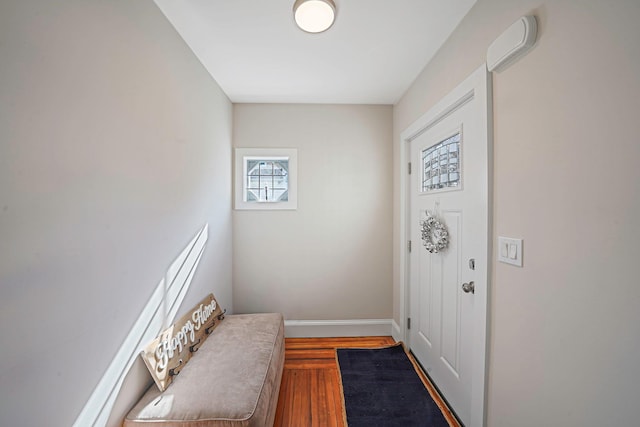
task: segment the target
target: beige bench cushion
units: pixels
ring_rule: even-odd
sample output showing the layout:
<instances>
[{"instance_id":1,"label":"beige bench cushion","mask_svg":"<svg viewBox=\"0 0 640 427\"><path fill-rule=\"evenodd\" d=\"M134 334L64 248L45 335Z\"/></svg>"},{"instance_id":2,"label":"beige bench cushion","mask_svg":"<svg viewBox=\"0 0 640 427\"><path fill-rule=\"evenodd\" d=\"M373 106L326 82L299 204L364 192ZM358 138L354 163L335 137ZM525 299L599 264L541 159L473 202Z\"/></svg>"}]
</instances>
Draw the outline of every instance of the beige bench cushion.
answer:
<instances>
[{"instance_id":1,"label":"beige bench cushion","mask_svg":"<svg viewBox=\"0 0 640 427\"><path fill-rule=\"evenodd\" d=\"M229 315L209 337L163 394L153 385L126 417L124 426L201 427L271 426L274 420L284 360L284 324L282 314Z\"/></svg>"}]
</instances>

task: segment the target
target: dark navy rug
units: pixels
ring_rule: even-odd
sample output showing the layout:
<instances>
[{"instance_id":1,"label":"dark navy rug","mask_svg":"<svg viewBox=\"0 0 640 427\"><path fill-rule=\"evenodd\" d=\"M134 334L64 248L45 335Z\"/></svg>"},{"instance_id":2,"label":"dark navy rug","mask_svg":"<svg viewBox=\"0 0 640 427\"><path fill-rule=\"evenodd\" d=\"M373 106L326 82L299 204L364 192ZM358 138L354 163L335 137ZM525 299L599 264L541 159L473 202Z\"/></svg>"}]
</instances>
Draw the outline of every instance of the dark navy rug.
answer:
<instances>
[{"instance_id":1,"label":"dark navy rug","mask_svg":"<svg viewBox=\"0 0 640 427\"><path fill-rule=\"evenodd\" d=\"M347 423L349 427L390 427L394 426L401 427L448 427L449 424L417 374L402 345L378 349L337 349L337 359L341 376Z\"/></svg>"}]
</instances>

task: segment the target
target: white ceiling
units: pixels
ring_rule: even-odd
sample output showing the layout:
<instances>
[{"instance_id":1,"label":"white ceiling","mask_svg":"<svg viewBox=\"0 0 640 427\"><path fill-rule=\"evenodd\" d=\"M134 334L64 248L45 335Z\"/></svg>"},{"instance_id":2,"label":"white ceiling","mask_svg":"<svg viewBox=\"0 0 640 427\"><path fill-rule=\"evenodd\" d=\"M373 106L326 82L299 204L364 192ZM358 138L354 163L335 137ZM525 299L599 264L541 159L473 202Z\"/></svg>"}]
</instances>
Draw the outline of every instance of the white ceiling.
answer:
<instances>
[{"instance_id":1,"label":"white ceiling","mask_svg":"<svg viewBox=\"0 0 640 427\"><path fill-rule=\"evenodd\" d=\"M353 104L395 104L477 0L336 0L337 17L333 26L323 34L308 34L298 29L293 20L293 0L154 0L206 68L234 103L330 103Z\"/></svg>"}]
</instances>

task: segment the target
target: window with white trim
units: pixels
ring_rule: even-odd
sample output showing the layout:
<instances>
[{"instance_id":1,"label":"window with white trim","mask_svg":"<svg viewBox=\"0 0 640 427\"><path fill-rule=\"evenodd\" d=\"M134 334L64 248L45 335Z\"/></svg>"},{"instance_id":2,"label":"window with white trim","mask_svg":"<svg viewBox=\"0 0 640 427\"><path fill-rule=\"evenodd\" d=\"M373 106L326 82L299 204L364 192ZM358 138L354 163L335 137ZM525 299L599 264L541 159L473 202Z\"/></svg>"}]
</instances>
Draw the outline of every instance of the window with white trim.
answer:
<instances>
[{"instance_id":1,"label":"window with white trim","mask_svg":"<svg viewBox=\"0 0 640 427\"><path fill-rule=\"evenodd\" d=\"M235 209L258 209L263 210L286 209L297 209L297 202L296 182L297 176L297 149L268 149L236 148L235 153Z\"/></svg>"},{"instance_id":2,"label":"window with white trim","mask_svg":"<svg viewBox=\"0 0 640 427\"><path fill-rule=\"evenodd\" d=\"M422 192L450 188L458 188L461 183L460 152L461 150L461 133L459 131L429 148L422 150Z\"/></svg>"}]
</instances>

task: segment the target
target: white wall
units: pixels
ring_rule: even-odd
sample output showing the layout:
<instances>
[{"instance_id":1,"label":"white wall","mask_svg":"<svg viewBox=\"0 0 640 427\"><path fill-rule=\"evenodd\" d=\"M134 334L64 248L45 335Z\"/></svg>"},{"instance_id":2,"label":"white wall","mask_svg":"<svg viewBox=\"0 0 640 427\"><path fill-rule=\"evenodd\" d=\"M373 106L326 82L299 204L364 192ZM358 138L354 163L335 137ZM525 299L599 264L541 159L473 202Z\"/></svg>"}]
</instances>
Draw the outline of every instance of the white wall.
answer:
<instances>
[{"instance_id":1,"label":"white wall","mask_svg":"<svg viewBox=\"0 0 640 427\"><path fill-rule=\"evenodd\" d=\"M494 242L498 235L524 238L524 268L494 262L491 288L488 411L489 427L637 425L640 418L637 391L640 374L637 361L640 350L640 289L636 267L640 237L640 147L638 143L640 100L640 26L640 2L635 0L597 1L545 1L479 0L431 63L423 71L394 109L395 201L394 314L398 322L398 250L400 246L398 181L403 165L398 164L400 133L483 62L487 46L520 15L534 13L538 18L540 32L538 44L526 57L494 77Z\"/></svg>"},{"instance_id":2,"label":"white wall","mask_svg":"<svg viewBox=\"0 0 640 427\"><path fill-rule=\"evenodd\" d=\"M287 319L305 320L364 319L389 319L392 314L391 262L392 222L392 107L386 106L311 105L234 104L234 147L269 147L298 148L298 209L294 211L233 211L233 261L234 307L239 312L275 311L284 313Z\"/></svg>"},{"instance_id":3,"label":"white wall","mask_svg":"<svg viewBox=\"0 0 640 427\"><path fill-rule=\"evenodd\" d=\"M209 240L184 306L189 307L211 290L225 307L231 307L231 104L152 1L6 0L0 6L0 349L0 426L71 426L171 262L205 224L209 224ZM143 375L132 386L144 386L146 379Z\"/></svg>"}]
</instances>

